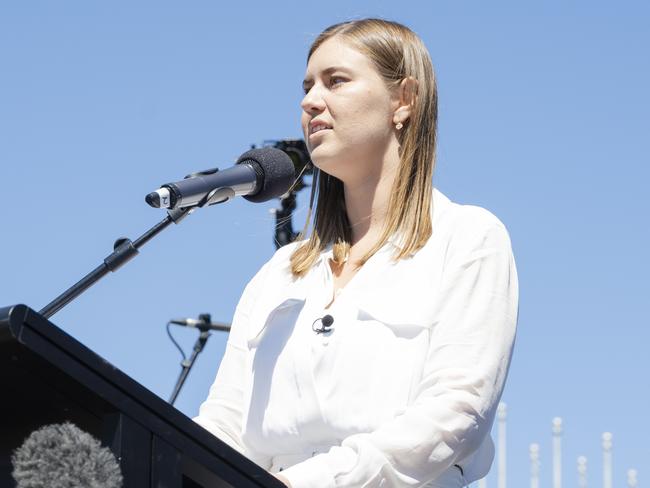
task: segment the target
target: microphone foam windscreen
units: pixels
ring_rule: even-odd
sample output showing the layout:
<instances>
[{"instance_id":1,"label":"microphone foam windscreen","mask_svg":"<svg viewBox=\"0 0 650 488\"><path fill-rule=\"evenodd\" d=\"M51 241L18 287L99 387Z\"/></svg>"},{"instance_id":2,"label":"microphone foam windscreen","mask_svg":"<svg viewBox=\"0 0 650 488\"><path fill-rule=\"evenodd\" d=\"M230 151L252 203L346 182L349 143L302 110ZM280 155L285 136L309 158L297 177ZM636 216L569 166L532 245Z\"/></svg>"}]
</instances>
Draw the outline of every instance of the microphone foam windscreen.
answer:
<instances>
[{"instance_id":1,"label":"microphone foam windscreen","mask_svg":"<svg viewBox=\"0 0 650 488\"><path fill-rule=\"evenodd\" d=\"M75 487L98 488L121 488L123 479L119 466L112 452L107 448L102 447L97 439L67 421L66 423L47 425L33 432L12 455L13 470L12 474L17 483L17 488L68 488Z\"/></svg>"},{"instance_id":2,"label":"microphone foam windscreen","mask_svg":"<svg viewBox=\"0 0 650 488\"><path fill-rule=\"evenodd\" d=\"M295 179L295 169L291 158L283 151L275 148L267 147L249 150L240 156L236 164L249 163L255 167L255 162L261 168L263 175L261 188L256 194L244 196L249 201L258 203L266 201L280 196L287 192L294 183Z\"/></svg>"}]
</instances>

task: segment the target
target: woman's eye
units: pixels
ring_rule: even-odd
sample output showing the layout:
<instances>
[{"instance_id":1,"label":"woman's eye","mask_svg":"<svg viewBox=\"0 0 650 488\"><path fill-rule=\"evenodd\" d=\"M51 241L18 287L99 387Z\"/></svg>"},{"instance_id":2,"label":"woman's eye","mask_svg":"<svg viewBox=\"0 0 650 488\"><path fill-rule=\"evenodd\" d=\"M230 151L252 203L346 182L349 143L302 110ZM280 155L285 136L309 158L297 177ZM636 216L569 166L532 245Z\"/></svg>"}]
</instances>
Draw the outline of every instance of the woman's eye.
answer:
<instances>
[{"instance_id":1,"label":"woman's eye","mask_svg":"<svg viewBox=\"0 0 650 488\"><path fill-rule=\"evenodd\" d=\"M348 80L342 77L331 77L329 81L331 87L332 86L337 85ZM305 95L311 90L311 86L307 86L303 88L303 92Z\"/></svg>"}]
</instances>

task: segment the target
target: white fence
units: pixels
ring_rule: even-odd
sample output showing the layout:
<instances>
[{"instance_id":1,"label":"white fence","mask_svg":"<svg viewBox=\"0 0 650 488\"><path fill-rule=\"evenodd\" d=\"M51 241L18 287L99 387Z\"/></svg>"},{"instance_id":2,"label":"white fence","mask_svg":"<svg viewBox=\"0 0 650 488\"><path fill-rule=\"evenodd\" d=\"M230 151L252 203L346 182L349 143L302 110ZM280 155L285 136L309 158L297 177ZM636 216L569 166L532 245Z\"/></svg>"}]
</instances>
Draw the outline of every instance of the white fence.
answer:
<instances>
[{"instance_id":1,"label":"white fence","mask_svg":"<svg viewBox=\"0 0 650 488\"><path fill-rule=\"evenodd\" d=\"M507 488L507 477L506 468L507 464L506 437L507 408L505 403L499 403L497 414L497 488ZM562 458L561 454L562 444L562 421L561 417L554 417L552 421L551 427L552 443L552 488L562 488ZM612 455L613 437L610 432L603 432L602 437L602 458L603 462L602 483L602 488L613 488ZM531 443L529 447L530 469L530 488L540 488L539 476L540 466L540 449L538 443ZM578 488L587 488L587 457L579 456L576 463L578 484ZM629 488L637 488L637 470L628 468L627 475L627 484ZM487 488L487 479L478 480L478 488Z\"/></svg>"}]
</instances>

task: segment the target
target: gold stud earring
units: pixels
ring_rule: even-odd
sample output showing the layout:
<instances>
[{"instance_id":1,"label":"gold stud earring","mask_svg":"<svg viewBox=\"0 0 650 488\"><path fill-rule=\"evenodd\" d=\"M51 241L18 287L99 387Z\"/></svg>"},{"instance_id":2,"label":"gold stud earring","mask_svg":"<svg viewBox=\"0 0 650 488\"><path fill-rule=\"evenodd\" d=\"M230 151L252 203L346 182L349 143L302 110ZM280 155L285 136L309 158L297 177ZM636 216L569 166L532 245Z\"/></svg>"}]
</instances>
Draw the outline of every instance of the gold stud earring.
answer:
<instances>
[{"instance_id":1,"label":"gold stud earring","mask_svg":"<svg viewBox=\"0 0 650 488\"><path fill-rule=\"evenodd\" d=\"M404 127L403 126L402 122L398 122L395 127L398 130L400 130Z\"/></svg>"}]
</instances>

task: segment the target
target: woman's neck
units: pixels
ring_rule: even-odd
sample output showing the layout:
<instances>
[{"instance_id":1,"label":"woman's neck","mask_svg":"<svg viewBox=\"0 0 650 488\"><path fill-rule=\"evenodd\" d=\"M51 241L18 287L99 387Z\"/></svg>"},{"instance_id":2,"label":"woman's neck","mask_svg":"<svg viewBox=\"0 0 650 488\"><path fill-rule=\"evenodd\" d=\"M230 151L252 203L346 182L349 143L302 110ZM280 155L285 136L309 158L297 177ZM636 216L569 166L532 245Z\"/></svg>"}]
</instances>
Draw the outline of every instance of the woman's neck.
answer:
<instances>
[{"instance_id":1,"label":"woman's neck","mask_svg":"<svg viewBox=\"0 0 650 488\"><path fill-rule=\"evenodd\" d=\"M344 188L346 211L351 228L352 246L362 241L374 243L380 237L385 222L393 183L395 176L397 164L393 162L392 164L383 164L377 174L368 175L361 181L350 183L344 183Z\"/></svg>"}]
</instances>

